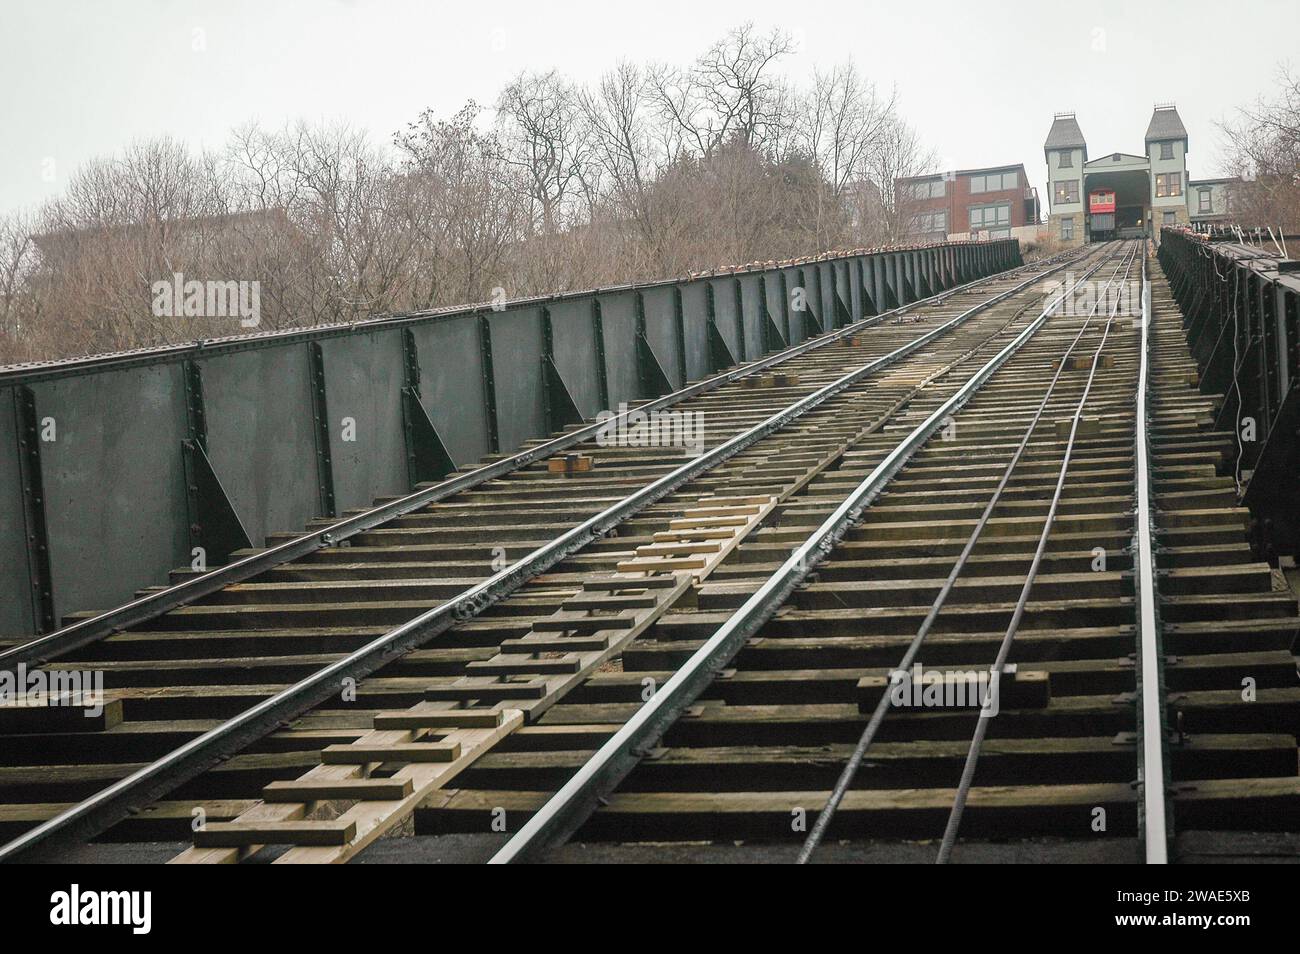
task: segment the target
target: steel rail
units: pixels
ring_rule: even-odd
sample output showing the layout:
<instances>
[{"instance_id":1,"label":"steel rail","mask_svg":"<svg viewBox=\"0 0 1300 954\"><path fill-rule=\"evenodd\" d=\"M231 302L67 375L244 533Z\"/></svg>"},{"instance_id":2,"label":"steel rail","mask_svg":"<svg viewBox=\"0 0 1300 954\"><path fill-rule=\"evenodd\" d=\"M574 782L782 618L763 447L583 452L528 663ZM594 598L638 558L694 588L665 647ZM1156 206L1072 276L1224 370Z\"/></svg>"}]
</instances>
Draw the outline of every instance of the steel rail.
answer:
<instances>
[{"instance_id":1,"label":"steel rail","mask_svg":"<svg viewBox=\"0 0 1300 954\"><path fill-rule=\"evenodd\" d=\"M710 377L603 420L584 425L531 448L455 476L289 540L75 623L0 652L0 669L40 665L120 631L137 626L233 584L243 582L287 562L340 543L387 522L509 474L597 436L604 427L616 426L632 413L652 413L762 371L920 307L932 306L995 279L1011 277L1031 266L1024 266L948 289L938 295L859 320L834 331Z\"/></svg>"},{"instance_id":2,"label":"steel rail","mask_svg":"<svg viewBox=\"0 0 1300 954\"><path fill-rule=\"evenodd\" d=\"M1089 374L1074 413L1057 480L1041 533L1016 604L994 661L990 668L991 684L996 692L1015 637L1026 610L1031 592L1055 521L1076 442L1078 426L1096 376L1097 369L1119 306L1118 297L1110 311L1100 342L1094 354ZM989 724L991 720L986 709L981 710L973 735L936 859L936 864L944 864L951 858ZM1131 256L1126 274L1131 268Z\"/></svg>"},{"instance_id":3,"label":"steel rail","mask_svg":"<svg viewBox=\"0 0 1300 954\"><path fill-rule=\"evenodd\" d=\"M767 622L856 522L893 476L940 427L948 416L963 406L995 372L1039 330L1063 293L906 437L902 439L834 511L764 583L574 775L569 779L489 861L497 864L526 859L572 835L709 684L742 646Z\"/></svg>"},{"instance_id":4,"label":"steel rail","mask_svg":"<svg viewBox=\"0 0 1300 954\"><path fill-rule=\"evenodd\" d=\"M1167 864L1172 815L1166 805L1168 767L1164 749L1166 744L1163 663L1154 540L1155 527L1152 506L1154 490L1151 478L1149 436L1150 414L1150 328L1152 320L1150 288L1145 258L1142 266L1141 337L1135 437L1136 503L1134 553L1139 632L1137 687L1140 698L1137 725L1140 740L1137 781L1140 795L1138 823L1146 864Z\"/></svg>"},{"instance_id":5,"label":"steel rail","mask_svg":"<svg viewBox=\"0 0 1300 954\"><path fill-rule=\"evenodd\" d=\"M975 549L1030 441L1064 371L1065 364L1086 332L1101 302L1099 297L1089 310L1084 322L1062 356L1061 362L1050 383L1019 444L1011 456L995 489L952 568L894 672L906 676ZM890 693L883 692L851 755L800 850L796 864L806 864L820 845L838 808L851 785L890 708ZM1126 263L1121 260L1106 283L1108 288ZM1103 261L1083 275L1084 280L1104 266Z\"/></svg>"},{"instance_id":6,"label":"steel rail","mask_svg":"<svg viewBox=\"0 0 1300 954\"><path fill-rule=\"evenodd\" d=\"M471 619L512 594L530 580L619 525L635 513L817 407L859 381L921 349L975 315L1070 265L1072 260L1044 270L978 304L885 355L846 374L740 434L652 482L455 597L423 613L171 751L0 847L0 862L13 860L38 848L47 849L92 838L128 814L143 807L291 719L336 695L344 679L359 680L458 623Z\"/></svg>"}]
</instances>

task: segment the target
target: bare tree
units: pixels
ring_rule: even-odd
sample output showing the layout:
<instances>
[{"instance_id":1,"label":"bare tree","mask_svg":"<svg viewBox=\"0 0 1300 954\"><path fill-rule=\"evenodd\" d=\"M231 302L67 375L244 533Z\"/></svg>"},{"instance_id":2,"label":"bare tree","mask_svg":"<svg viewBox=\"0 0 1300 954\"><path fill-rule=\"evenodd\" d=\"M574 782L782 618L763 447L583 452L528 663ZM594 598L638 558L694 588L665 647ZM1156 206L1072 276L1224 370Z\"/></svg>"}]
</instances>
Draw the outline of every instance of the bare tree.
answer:
<instances>
[{"instance_id":1,"label":"bare tree","mask_svg":"<svg viewBox=\"0 0 1300 954\"><path fill-rule=\"evenodd\" d=\"M444 270L444 280L453 296L442 300L484 300L498 283L505 287L502 277L505 251L519 233L522 211L516 197L523 191L505 161L501 144L494 136L479 132L474 126L481 109L471 101L449 121L438 120L428 110L395 141L405 155L408 174L414 178L419 193L428 200L419 219L420 234L439 247L458 268Z\"/></svg>"},{"instance_id":2,"label":"bare tree","mask_svg":"<svg viewBox=\"0 0 1300 954\"><path fill-rule=\"evenodd\" d=\"M35 269L38 256L35 240L35 223L29 214L16 213L0 217L0 365L31 359L35 355L24 345L31 341L39 313L33 307L37 302L25 290Z\"/></svg>"},{"instance_id":3,"label":"bare tree","mask_svg":"<svg viewBox=\"0 0 1300 954\"><path fill-rule=\"evenodd\" d=\"M1229 170L1248 181L1232 196L1237 205L1232 211L1234 218L1247 225L1280 226L1285 229L1300 228L1300 75L1280 66L1275 93L1239 110L1235 120L1220 124Z\"/></svg>"},{"instance_id":4,"label":"bare tree","mask_svg":"<svg viewBox=\"0 0 1300 954\"><path fill-rule=\"evenodd\" d=\"M32 216L0 223L0 362L108 350L238 332L230 324L154 312L150 284L179 272L189 278L258 281L263 330L488 299L500 290L516 296L675 275L722 265L784 259L902 234L892 183L933 163L913 130L900 119L893 95L884 98L850 62L815 75L807 91L793 86L779 70L792 41L778 29L764 35L748 24L729 32L685 69L623 63L584 89L555 71L517 76L501 93L490 116L472 101L448 119L426 110L386 145L344 125L240 126L219 152L192 151L166 138L135 143L116 156L89 162L72 177L64 194Z\"/></svg>"},{"instance_id":5,"label":"bare tree","mask_svg":"<svg viewBox=\"0 0 1300 954\"><path fill-rule=\"evenodd\" d=\"M869 178L873 161L888 165L892 157L888 154L896 140L896 93L881 101L873 84L863 79L852 62L833 67L829 72L815 71L811 88L803 98L799 127L802 147L828 185L827 193L832 204L818 203L816 237L822 244L829 244L838 237L835 228L847 210L847 200L857 197L859 184Z\"/></svg>"},{"instance_id":6,"label":"bare tree","mask_svg":"<svg viewBox=\"0 0 1300 954\"><path fill-rule=\"evenodd\" d=\"M891 240L901 239L907 232L906 211L896 192L897 179L930 173L938 166L938 160L933 150L926 148L915 130L899 117L895 116L885 123L871 152L867 176L873 195L879 203L880 224L884 236Z\"/></svg>"},{"instance_id":7,"label":"bare tree","mask_svg":"<svg viewBox=\"0 0 1300 954\"><path fill-rule=\"evenodd\" d=\"M778 61L794 49L789 35L777 28L765 35L757 35L752 23L745 23L714 44L691 67L684 70L658 66L650 72L650 83L661 117L674 133L668 142L681 145L698 157L707 157L733 137L761 151L780 138L784 85L774 69Z\"/></svg>"},{"instance_id":8,"label":"bare tree","mask_svg":"<svg viewBox=\"0 0 1300 954\"><path fill-rule=\"evenodd\" d=\"M666 157L659 151L651 127L653 105L652 92L645 73L640 67L625 61L603 76L594 88L581 92L579 103L584 116L592 171L587 181L605 187L600 198L628 218L659 264L666 264L662 237L650 201L650 186L663 169Z\"/></svg>"},{"instance_id":9,"label":"bare tree","mask_svg":"<svg viewBox=\"0 0 1300 954\"><path fill-rule=\"evenodd\" d=\"M524 186L535 224L545 234L553 234L559 229L563 212L570 199L582 194L587 140L582 127L584 116L576 89L555 70L537 74L521 73L501 93L496 106L504 159L521 173L519 180Z\"/></svg>"}]
</instances>

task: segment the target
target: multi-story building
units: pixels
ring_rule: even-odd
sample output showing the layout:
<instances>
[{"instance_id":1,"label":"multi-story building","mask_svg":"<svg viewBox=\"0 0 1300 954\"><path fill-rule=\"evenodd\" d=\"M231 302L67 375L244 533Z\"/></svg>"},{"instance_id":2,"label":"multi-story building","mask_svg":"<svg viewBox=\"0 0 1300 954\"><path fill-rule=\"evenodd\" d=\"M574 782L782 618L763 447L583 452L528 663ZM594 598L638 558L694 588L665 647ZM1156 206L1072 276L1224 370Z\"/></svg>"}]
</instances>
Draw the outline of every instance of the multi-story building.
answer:
<instances>
[{"instance_id":1,"label":"multi-story building","mask_svg":"<svg viewBox=\"0 0 1300 954\"><path fill-rule=\"evenodd\" d=\"M1188 210L1190 219L1193 225L1214 223L1226 220L1231 217L1237 189L1241 183L1240 178L1218 178L1214 179L1190 180L1188 184Z\"/></svg>"},{"instance_id":2,"label":"multi-story building","mask_svg":"<svg viewBox=\"0 0 1300 954\"><path fill-rule=\"evenodd\" d=\"M942 240L952 237L1006 238L1012 236L1014 229L1037 224L1039 220L1039 203L1036 189L1029 184L1023 164L1016 164L895 179L896 202L905 236L912 240Z\"/></svg>"},{"instance_id":3,"label":"multi-story building","mask_svg":"<svg viewBox=\"0 0 1300 954\"><path fill-rule=\"evenodd\" d=\"M1156 104L1146 132L1143 155L1115 152L1089 159L1087 144L1074 113L1057 113L1044 145L1048 176L1049 211L1048 232L1064 244L1081 244L1087 241L1157 234L1160 227L1201 221L1226 213L1232 179L1187 181L1188 135L1174 104Z\"/></svg>"}]
</instances>

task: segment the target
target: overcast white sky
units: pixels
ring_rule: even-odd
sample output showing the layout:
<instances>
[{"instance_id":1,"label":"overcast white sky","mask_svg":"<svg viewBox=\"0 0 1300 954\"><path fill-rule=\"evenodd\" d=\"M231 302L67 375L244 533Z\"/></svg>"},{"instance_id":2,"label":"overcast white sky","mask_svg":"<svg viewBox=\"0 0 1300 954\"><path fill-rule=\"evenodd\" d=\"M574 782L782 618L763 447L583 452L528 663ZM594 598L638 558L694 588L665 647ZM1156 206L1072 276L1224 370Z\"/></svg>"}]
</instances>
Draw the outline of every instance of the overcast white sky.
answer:
<instances>
[{"instance_id":1,"label":"overcast white sky","mask_svg":"<svg viewBox=\"0 0 1300 954\"><path fill-rule=\"evenodd\" d=\"M346 120L385 140L426 106L448 115L471 97L487 104L517 71L558 67L579 81L593 80L621 58L686 63L732 26L744 21L788 29L799 45L785 67L794 78L850 57L882 88L897 84L905 114L949 168L1023 162L1042 193L1043 143L1054 111L1075 109L1093 155L1140 150L1153 101L1175 100L1190 134L1190 173L1198 178L1218 173L1219 137L1213 123L1273 87L1277 66L1289 57L1299 67L1300 5L1296 0L1103 0L1089 3L878 0L771 2L578 2L315 0L0 0L0 211L31 207L58 191L67 174L88 157L112 153L134 138L168 134L195 145L219 146L230 127L253 118L272 126L294 118Z\"/></svg>"}]
</instances>

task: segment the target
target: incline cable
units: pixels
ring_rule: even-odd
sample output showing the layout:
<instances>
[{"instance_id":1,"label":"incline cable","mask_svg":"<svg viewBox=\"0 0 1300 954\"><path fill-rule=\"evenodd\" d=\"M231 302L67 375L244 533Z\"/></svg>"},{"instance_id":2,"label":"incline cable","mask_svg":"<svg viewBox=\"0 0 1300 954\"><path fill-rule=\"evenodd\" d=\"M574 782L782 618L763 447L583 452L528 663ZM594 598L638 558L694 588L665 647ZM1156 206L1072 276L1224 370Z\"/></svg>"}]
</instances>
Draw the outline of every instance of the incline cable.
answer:
<instances>
[{"instance_id":1,"label":"incline cable","mask_svg":"<svg viewBox=\"0 0 1300 954\"><path fill-rule=\"evenodd\" d=\"M1099 304L1099 300L1094 303L1078 333L1068 347L1046 393L1023 438L1013 455L996 489L954 566L895 671L904 673L910 668L987 524L1021 457L1064 369L1066 361L1087 329ZM889 692L884 691L850 758L806 839L797 858L799 864L806 864L823 840L831 821L849 788L889 709ZM1107 288L1127 262L1121 260L1107 283ZM1084 279L1105 266L1103 262L1084 273Z\"/></svg>"},{"instance_id":2,"label":"incline cable","mask_svg":"<svg viewBox=\"0 0 1300 954\"><path fill-rule=\"evenodd\" d=\"M995 686L999 685L1001 674L1023 615L1055 521L1075 443L1079 422L1088 398L1119 304L1118 297L1106 323L1083 391L1077 404L1052 500L1045 518L1042 532L1011 619L990 672ZM951 856L990 719L980 714L940 847L936 863L945 864Z\"/></svg>"}]
</instances>

